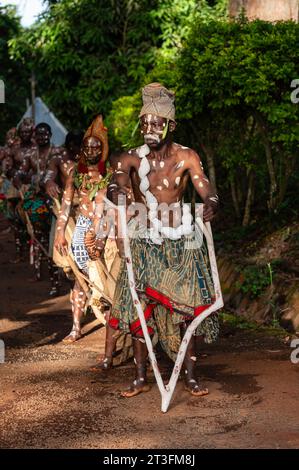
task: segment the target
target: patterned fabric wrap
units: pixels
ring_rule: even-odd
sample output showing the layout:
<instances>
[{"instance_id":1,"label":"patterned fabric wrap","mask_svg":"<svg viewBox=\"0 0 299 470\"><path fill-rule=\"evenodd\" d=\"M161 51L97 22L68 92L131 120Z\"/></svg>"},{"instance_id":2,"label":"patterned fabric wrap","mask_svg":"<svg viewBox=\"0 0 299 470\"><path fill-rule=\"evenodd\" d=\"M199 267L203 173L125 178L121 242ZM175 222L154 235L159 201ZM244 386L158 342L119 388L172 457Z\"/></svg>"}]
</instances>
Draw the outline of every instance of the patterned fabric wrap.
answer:
<instances>
[{"instance_id":1,"label":"patterned fabric wrap","mask_svg":"<svg viewBox=\"0 0 299 470\"><path fill-rule=\"evenodd\" d=\"M145 239L137 238L131 238L132 263L135 275L136 287L144 312L150 335L157 334L164 349L174 361L181 342L180 324L191 321L215 301L215 294L210 270L207 250L204 244L199 248L191 249L186 242L186 236L178 240L165 239L161 245L153 244ZM143 336L136 308L134 307L129 287L125 260L122 260L115 293L111 317L109 323L111 327L131 332L135 336ZM206 343L211 343L217 339L219 332L218 315L212 314L197 328L196 335L202 335Z\"/></svg>"},{"instance_id":2,"label":"patterned fabric wrap","mask_svg":"<svg viewBox=\"0 0 299 470\"><path fill-rule=\"evenodd\" d=\"M31 189L25 193L24 196L23 208L27 213L34 230L45 232L49 232L51 227L52 214L49 205L49 201L47 197L42 192L37 193L32 189Z\"/></svg>"},{"instance_id":3,"label":"patterned fabric wrap","mask_svg":"<svg viewBox=\"0 0 299 470\"><path fill-rule=\"evenodd\" d=\"M76 224L72 239L71 248L73 256L79 268L86 274L88 274L88 268L87 263L90 259L87 251L85 246L84 239L85 235L88 230L92 225L92 220L82 215L79 215Z\"/></svg>"}]
</instances>

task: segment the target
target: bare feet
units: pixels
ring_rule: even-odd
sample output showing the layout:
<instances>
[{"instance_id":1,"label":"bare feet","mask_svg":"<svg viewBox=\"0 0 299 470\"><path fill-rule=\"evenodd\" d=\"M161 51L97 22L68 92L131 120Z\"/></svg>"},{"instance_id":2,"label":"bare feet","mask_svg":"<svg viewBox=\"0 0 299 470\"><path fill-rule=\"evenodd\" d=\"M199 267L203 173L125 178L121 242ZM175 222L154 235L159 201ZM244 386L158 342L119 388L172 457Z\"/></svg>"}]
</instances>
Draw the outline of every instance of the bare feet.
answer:
<instances>
[{"instance_id":1,"label":"bare feet","mask_svg":"<svg viewBox=\"0 0 299 470\"><path fill-rule=\"evenodd\" d=\"M77 341L78 340L82 337L81 332L76 330L72 330L70 334L63 339L62 342L66 344L71 344Z\"/></svg>"},{"instance_id":2,"label":"bare feet","mask_svg":"<svg viewBox=\"0 0 299 470\"><path fill-rule=\"evenodd\" d=\"M145 379L136 379L128 389L120 393L122 397L130 398L135 396L141 393L147 392L149 391L151 387L143 380Z\"/></svg>"},{"instance_id":3,"label":"bare feet","mask_svg":"<svg viewBox=\"0 0 299 470\"><path fill-rule=\"evenodd\" d=\"M112 368L113 362L113 361L112 357L108 357L104 355L100 355L98 364L95 365L90 368L91 371L95 372L99 372L106 371Z\"/></svg>"},{"instance_id":4,"label":"bare feet","mask_svg":"<svg viewBox=\"0 0 299 470\"><path fill-rule=\"evenodd\" d=\"M186 390L193 396L199 397L204 396L209 394L209 392L207 388L203 388L199 385L195 379L186 379L185 382L185 390Z\"/></svg>"}]
</instances>

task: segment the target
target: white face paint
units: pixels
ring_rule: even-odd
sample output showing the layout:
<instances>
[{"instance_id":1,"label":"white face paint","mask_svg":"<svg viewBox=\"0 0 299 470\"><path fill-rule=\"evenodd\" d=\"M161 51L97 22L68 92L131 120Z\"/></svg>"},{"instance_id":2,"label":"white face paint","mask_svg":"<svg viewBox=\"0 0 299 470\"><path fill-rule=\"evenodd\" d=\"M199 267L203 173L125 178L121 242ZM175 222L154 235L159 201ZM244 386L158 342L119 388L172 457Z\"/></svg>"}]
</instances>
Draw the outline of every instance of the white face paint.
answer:
<instances>
[{"instance_id":1,"label":"white face paint","mask_svg":"<svg viewBox=\"0 0 299 470\"><path fill-rule=\"evenodd\" d=\"M162 142L163 136L164 131L166 124L165 122L161 122L161 118L157 116L151 114L147 114L141 117L141 132L144 137L144 142L150 146L155 144L158 145Z\"/></svg>"},{"instance_id":2,"label":"white face paint","mask_svg":"<svg viewBox=\"0 0 299 470\"><path fill-rule=\"evenodd\" d=\"M154 142L159 144L161 141L161 140L160 136L159 136L155 134L145 134L144 137L145 142L148 143Z\"/></svg>"},{"instance_id":3,"label":"white face paint","mask_svg":"<svg viewBox=\"0 0 299 470\"><path fill-rule=\"evenodd\" d=\"M180 179L182 178L178 177L175 179L175 184L178 186L180 182Z\"/></svg>"}]
</instances>

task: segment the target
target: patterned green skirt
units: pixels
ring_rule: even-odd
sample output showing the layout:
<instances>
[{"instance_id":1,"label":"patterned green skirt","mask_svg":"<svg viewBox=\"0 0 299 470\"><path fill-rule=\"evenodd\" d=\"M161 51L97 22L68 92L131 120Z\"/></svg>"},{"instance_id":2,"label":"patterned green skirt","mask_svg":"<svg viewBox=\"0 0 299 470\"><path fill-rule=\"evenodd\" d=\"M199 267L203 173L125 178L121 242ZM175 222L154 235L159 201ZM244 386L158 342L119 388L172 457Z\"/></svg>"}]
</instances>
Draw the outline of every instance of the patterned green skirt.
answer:
<instances>
[{"instance_id":1,"label":"patterned green skirt","mask_svg":"<svg viewBox=\"0 0 299 470\"><path fill-rule=\"evenodd\" d=\"M181 340L180 325L191 321L213 303L215 299L215 294L209 264L208 254L204 244L199 248L191 248L187 238L183 237L179 240L164 239L162 245L153 244L143 238L132 238L130 243L137 291L144 311L149 333L152 335L156 334L164 349L171 358L175 359ZM141 327L136 308L133 304L128 282L128 278L125 260L122 260L115 293L109 326L129 332L136 336L143 336ZM212 314L200 324L195 334L204 337L205 342L210 343L217 339L219 331L218 315Z\"/></svg>"}]
</instances>

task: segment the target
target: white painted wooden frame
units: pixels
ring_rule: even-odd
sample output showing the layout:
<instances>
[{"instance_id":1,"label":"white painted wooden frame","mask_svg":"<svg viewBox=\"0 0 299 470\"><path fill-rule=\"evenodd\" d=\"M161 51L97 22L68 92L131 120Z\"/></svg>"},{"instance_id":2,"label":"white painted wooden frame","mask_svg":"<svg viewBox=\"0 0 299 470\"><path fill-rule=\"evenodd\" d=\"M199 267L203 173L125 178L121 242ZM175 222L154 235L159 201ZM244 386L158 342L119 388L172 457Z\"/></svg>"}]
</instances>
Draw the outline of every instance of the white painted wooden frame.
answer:
<instances>
[{"instance_id":1,"label":"white painted wooden frame","mask_svg":"<svg viewBox=\"0 0 299 470\"><path fill-rule=\"evenodd\" d=\"M128 280L133 302L137 310L148 352L162 400L161 407L162 412L167 412L171 399L173 395L189 342L197 327L210 315L214 312L223 307L223 301L217 265L211 228L210 223L203 224L200 220L198 225L203 228L203 233L206 238L211 270L215 293L215 302L203 312L194 319L187 329L182 341L172 373L168 384L164 385L161 375L148 331L143 311L135 286L135 278L133 268L129 237L127 232L126 209L125 205L113 206L119 210L120 220L121 235L124 241L124 251L126 259L126 264L128 275ZM111 201L107 201L111 207Z\"/></svg>"}]
</instances>

